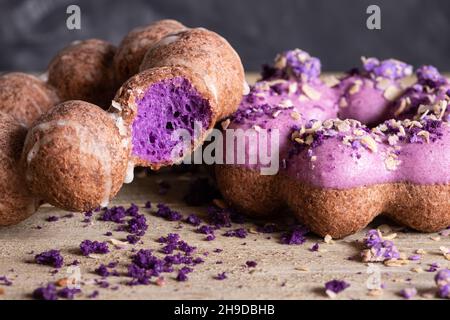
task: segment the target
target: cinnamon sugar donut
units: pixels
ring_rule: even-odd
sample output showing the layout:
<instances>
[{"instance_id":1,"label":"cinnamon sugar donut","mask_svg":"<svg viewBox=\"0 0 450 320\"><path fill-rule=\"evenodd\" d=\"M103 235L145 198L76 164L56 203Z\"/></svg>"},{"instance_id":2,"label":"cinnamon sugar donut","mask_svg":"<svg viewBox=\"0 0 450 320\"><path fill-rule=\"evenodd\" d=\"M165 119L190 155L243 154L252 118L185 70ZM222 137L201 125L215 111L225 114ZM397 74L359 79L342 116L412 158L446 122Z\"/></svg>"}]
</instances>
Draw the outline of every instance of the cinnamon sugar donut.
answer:
<instances>
[{"instance_id":1,"label":"cinnamon sugar donut","mask_svg":"<svg viewBox=\"0 0 450 320\"><path fill-rule=\"evenodd\" d=\"M120 85L115 78L113 66L113 58L116 52L116 47L106 41L95 39L90 39L82 41L75 42L65 48L54 57L50 63L48 69L48 83L55 87L60 97L63 101L72 100L81 100L96 104L105 109L109 107L112 100L117 89Z\"/></svg>"},{"instance_id":2,"label":"cinnamon sugar donut","mask_svg":"<svg viewBox=\"0 0 450 320\"><path fill-rule=\"evenodd\" d=\"M24 220L33 214L39 206L39 202L31 193L26 186L25 178L23 174L23 167L19 165L22 149L27 132L26 128L10 115L0 112L0 226L16 224Z\"/></svg>"},{"instance_id":3,"label":"cinnamon sugar donut","mask_svg":"<svg viewBox=\"0 0 450 320\"><path fill-rule=\"evenodd\" d=\"M376 215L384 214L411 228L426 232L436 231L450 225L450 128L447 109L448 96L434 100L434 104L417 108L414 115L397 119L390 119L372 127L352 118L359 118L370 123L398 110L399 101L411 95L411 87L396 94L396 100L382 99L389 87L401 88L400 79L388 72L387 85L377 88L376 84L385 80L370 77L361 79L360 87L352 93L360 96L349 99L349 76L344 77L341 82L331 81L328 86L319 79L317 67L312 69L314 59L302 51L297 50L282 54L277 60L285 62L274 65L276 70L255 85L240 105L239 110L227 120L225 129L243 129L256 135L253 145L245 143L243 163L216 165L216 175L219 187L224 197L231 205L245 213L255 216L272 215L284 209L292 212L297 218L314 232L322 236L329 235L338 239L364 228ZM392 60L380 61L375 65L390 68L400 76L410 74L408 65ZM261 159L261 153L270 153L273 162L279 161L279 170L274 172ZM269 138L276 136L276 144L270 144L270 149L262 148L266 140L264 134ZM344 97L347 103L345 113L350 119L342 118L342 108L338 102ZM225 151L235 154L240 150L234 142ZM364 114L364 102L369 99L373 109ZM418 81L424 86L423 77L418 70ZM374 81L373 85L363 85L367 81ZM429 88L423 88L424 92L430 92ZM289 69L299 71L293 74Z\"/></svg>"},{"instance_id":4,"label":"cinnamon sugar donut","mask_svg":"<svg viewBox=\"0 0 450 320\"><path fill-rule=\"evenodd\" d=\"M154 169L174 164L188 155L203 142L209 130L213 128L216 122L234 112L239 104L243 92L247 90L243 68L239 57L225 39L213 32L200 28L184 31L164 37L148 51L141 66L142 72L129 79L118 91L112 106L112 111L121 115L126 123L130 126L132 139L132 161L137 165L150 167ZM175 134L182 131L188 136L182 144Z\"/></svg>"},{"instance_id":5,"label":"cinnamon sugar donut","mask_svg":"<svg viewBox=\"0 0 450 320\"><path fill-rule=\"evenodd\" d=\"M120 119L92 104L82 101L68 101L54 107L50 112L41 117L29 131L26 140L22 156L22 162L25 167L27 184L34 195L57 207L70 211L87 211L107 204L119 190L126 179L130 143L126 128Z\"/></svg>"},{"instance_id":6,"label":"cinnamon sugar donut","mask_svg":"<svg viewBox=\"0 0 450 320\"><path fill-rule=\"evenodd\" d=\"M122 40L114 57L114 68L118 82L122 84L132 76L139 72L139 67L148 49L162 38L171 33L178 32L187 28L176 20L166 19L154 22L147 26L139 27L132 30Z\"/></svg>"},{"instance_id":7,"label":"cinnamon sugar donut","mask_svg":"<svg viewBox=\"0 0 450 320\"><path fill-rule=\"evenodd\" d=\"M12 115L16 120L25 125L29 126L40 116L47 111L53 106L59 102L59 98L54 88L47 84L37 77L23 73L16 72L5 74L0 76L0 111Z\"/></svg>"}]
</instances>

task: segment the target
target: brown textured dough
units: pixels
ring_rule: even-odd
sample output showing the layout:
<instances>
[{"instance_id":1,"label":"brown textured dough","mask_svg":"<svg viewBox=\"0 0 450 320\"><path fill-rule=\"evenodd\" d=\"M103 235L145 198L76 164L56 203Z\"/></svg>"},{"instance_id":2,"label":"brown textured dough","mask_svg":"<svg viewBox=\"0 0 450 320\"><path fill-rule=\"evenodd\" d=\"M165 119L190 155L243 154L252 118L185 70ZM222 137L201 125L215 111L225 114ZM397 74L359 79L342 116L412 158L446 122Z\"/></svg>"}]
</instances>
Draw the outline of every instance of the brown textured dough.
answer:
<instances>
[{"instance_id":1,"label":"brown textured dough","mask_svg":"<svg viewBox=\"0 0 450 320\"><path fill-rule=\"evenodd\" d=\"M243 95L248 87L245 81L243 66L238 55L225 39L215 33L201 28L197 28L170 35L164 38L149 50L141 67L142 71L125 82L116 94L111 111L120 113L124 120L130 127L137 115L138 107L136 102L144 96L148 88L159 81L179 77L186 78L201 96L208 101L211 112L211 117L209 125L194 142L189 151L191 152L202 144L207 135L207 131L215 126L217 121L235 112ZM149 167L155 170L172 164L181 159L174 159L164 162L152 163L136 157L132 157L136 165Z\"/></svg>"},{"instance_id":2,"label":"brown textured dough","mask_svg":"<svg viewBox=\"0 0 450 320\"><path fill-rule=\"evenodd\" d=\"M112 99L119 85L115 77L113 67L113 58L116 52L116 47L106 41L95 39L90 39L80 42L76 42L60 51L49 64L48 73L48 82L57 89L59 95L63 101L74 100L81 100L96 104L105 109L109 107Z\"/></svg>"},{"instance_id":3,"label":"brown textured dough","mask_svg":"<svg viewBox=\"0 0 450 320\"><path fill-rule=\"evenodd\" d=\"M19 122L29 126L40 116L47 111L53 106L59 102L59 99L55 89L37 77L23 73L15 72L0 76L0 111L11 115Z\"/></svg>"},{"instance_id":4,"label":"brown textured dough","mask_svg":"<svg viewBox=\"0 0 450 320\"><path fill-rule=\"evenodd\" d=\"M21 222L33 214L38 209L38 202L31 194L27 188L23 174L24 170L19 164L23 145L28 130L18 122L10 115L0 112L0 226L12 225Z\"/></svg>"},{"instance_id":5,"label":"brown textured dough","mask_svg":"<svg viewBox=\"0 0 450 320\"><path fill-rule=\"evenodd\" d=\"M120 189L124 181L127 169L129 150L129 137L123 124L112 114L106 112L97 106L83 101L68 101L57 106L38 120L28 133L21 161L26 165L26 177L28 186L33 193L53 205L69 211L87 211L107 204Z\"/></svg>"},{"instance_id":6,"label":"brown textured dough","mask_svg":"<svg viewBox=\"0 0 450 320\"><path fill-rule=\"evenodd\" d=\"M434 232L447 227L450 223L450 199L448 195L450 191L450 185L416 185L408 183L399 183L385 184L341 190L329 189L322 189L305 185L298 181L286 176L262 176L259 172L240 167L217 165L216 170L216 176L219 188L227 201L233 206L245 213L253 216L262 215L271 215L280 210L287 209L293 212L297 218L315 233L321 236L330 235L334 238L341 238L354 233L366 227L377 215L384 214L406 226L422 232Z\"/></svg>"},{"instance_id":7,"label":"brown textured dough","mask_svg":"<svg viewBox=\"0 0 450 320\"><path fill-rule=\"evenodd\" d=\"M248 88L245 78L244 70L240 58L236 52L226 40L216 33L202 28L191 29L167 36L151 48L145 56L141 66L141 70L159 67L185 67L202 80L206 85L213 96L216 107L213 111L213 120L215 121L235 112L244 94L248 93Z\"/></svg>"},{"instance_id":8,"label":"brown textured dough","mask_svg":"<svg viewBox=\"0 0 450 320\"><path fill-rule=\"evenodd\" d=\"M121 42L115 55L113 64L117 79L120 84L124 83L128 79L139 72L139 67L148 49L166 35L186 29L184 25L179 22L174 20L167 19L154 22L147 26L135 28L126 35Z\"/></svg>"}]
</instances>

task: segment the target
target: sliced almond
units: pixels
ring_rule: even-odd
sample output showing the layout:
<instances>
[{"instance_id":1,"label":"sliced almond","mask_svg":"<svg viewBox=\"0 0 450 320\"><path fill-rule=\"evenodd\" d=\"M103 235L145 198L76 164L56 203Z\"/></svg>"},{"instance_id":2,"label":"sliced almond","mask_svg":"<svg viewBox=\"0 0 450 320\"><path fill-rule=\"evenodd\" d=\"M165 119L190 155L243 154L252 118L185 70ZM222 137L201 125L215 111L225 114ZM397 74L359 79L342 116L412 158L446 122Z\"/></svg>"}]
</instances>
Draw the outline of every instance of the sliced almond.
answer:
<instances>
[{"instance_id":1,"label":"sliced almond","mask_svg":"<svg viewBox=\"0 0 450 320\"><path fill-rule=\"evenodd\" d=\"M394 86L389 86L384 92L384 96L387 100L391 101L395 101L402 93L403 91L400 89Z\"/></svg>"},{"instance_id":2,"label":"sliced almond","mask_svg":"<svg viewBox=\"0 0 450 320\"><path fill-rule=\"evenodd\" d=\"M377 152L378 149L376 141L370 136L366 136L361 139L361 143L365 146L371 151L373 152Z\"/></svg>"},{"instance_id":3,"label":"sliced almond","mask_svg":"<svg viewBox=\"0 0 450 320\"><path fill-rule=\"evenodd\" d=\"M314 101L316 101L320 99L321 97L321 93L317 91L313 88L307 84L303 84L302 89L302 90L307 97Z\"/></svg>"}]
</instances>

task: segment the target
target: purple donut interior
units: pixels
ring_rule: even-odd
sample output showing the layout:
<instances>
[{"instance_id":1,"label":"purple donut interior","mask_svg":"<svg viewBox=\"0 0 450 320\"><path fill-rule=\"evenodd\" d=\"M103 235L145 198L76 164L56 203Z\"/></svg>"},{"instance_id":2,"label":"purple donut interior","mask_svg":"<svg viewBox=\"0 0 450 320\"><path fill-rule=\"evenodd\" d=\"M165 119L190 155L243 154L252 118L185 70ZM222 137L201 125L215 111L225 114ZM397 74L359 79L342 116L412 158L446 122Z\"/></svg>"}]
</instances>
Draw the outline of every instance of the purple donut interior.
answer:
<instances>
[{"instance_id":1,"label":"purple donut interior","mask_svg":"<svg viewBox=\"0 0 450 320\"><path fill-rule=\"evenodd\" d=\"M144 160L156 163L172 160L172 152L182 138L177 141L172 137L174 130L181 129L187 130L194 141L194 127L195 123L201 123L201 130L206 130L209 126L211 119L211 109L208 101L201 96L188 80L182 77L169 78L155 83L149 87L142 98L137 102L138 108L137 116L132 125L132 132L133 154Z\"/></svg>"}]
</instances>

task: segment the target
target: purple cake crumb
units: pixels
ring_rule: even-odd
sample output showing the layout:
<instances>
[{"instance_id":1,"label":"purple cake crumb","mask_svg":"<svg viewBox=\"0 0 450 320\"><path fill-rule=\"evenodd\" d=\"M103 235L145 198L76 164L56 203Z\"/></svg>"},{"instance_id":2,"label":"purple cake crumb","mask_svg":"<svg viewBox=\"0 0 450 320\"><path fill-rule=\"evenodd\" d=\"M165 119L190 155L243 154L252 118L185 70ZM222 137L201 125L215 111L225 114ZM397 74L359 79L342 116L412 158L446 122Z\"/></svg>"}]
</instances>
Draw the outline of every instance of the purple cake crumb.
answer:
<instances>
[{"instance_id":1,"label":"purple cake crumb","mask_svg":"<svg viewBox=\"0 0 450 320\"><path fill-rule=\"evenodd\" d=\"M413 287L409 288L407 288L403 289L400 293L402 297L406 299L410 299L417 295L417 289Z\"/></svg>"},{"instance_id":2,"label":"purple cake crumb","mask_svg":"<svg viewBox=\"0 0 450 320\"><path fill-rule=\"evenodd\" d=\"M214 279L219 280L224 280L228 278L226 274L226 272L221 272L223 273L220 273L214 277Z\"/></svg>"},{"instance_id":3,"label":"purple cake crumb","mask_svg":"<svg viewBox=\"0 0 450 320\"><path fill-rule=\"evenodd\" d=\"M40 300L56 300L58 299L56 287L54 284L49 284L46 286L35 289L32 295L33 299Z\"/></svg>"},{"instance_id":4,"label":"purple cake crumb","mask_svg":"<svg viewBox=\"0 0 450 320\"><path fill-rule=\"evenodd\" d=\"M158 210L156 212L156 216L161 217L169 221L178 221L182 219L183 218L181 214L178 212L171 209L166 205L161 203L160 202L157 206Z\"/></svg>"},{"instance_id":5,"label":"purple cake crumb","mask_svg":"<svg viewBox=\"0 0 450 320\"><path fill-rule=\"evenodd\" d=\"M244 228L240 228L235 230L230 230L224 233L223 235L226 237L230 237L245 238L247 237L247 232Z\"/></svg>"},{"instance_id":6,"label":"purple cake crumb","mask_svg":"<svg viewBox=\"0 0 450 320\"><path fill-rule=\"evenodd\" d=\"M80 249L83 255L87 256L93 253L96 254L105 254L109 252L109 250L108 246L106 242L101 242L88 240L84 240L80 245Z\"/></svg>"},{"instance_id":7,"label":"purple cake crumb","mask_svg":"<svg viewBox=\"0 0 450 320\"><path fill-rule=\"evenodd\" d=\"M326 283L325 284L325 289L327 293L330 292L336 294L337 294L343 291L347 288L350 287L350 284L342 280L332 280Z\"/></svg>"},{"instance_id":8,"label":"purple cake crumb","mask_svg":"<svg viewBox=\"0 0 450 320\"><path fill-rule=\"evenodd\" d=\"M128 243L133 244L135 244L139 242L141 238L135 235L127 235L126 239Z\"/></svg>"},{"instance_id":9,"label":"purple cake crumb","mask_svg":"<svg viewBox=\"0 0 450 320\"><path fill-rule=\"evenodd\" d=\"M50 216L46 218L46 221L49 222L55 222L59 220L60 219L56 216Z\"/></svg>"},{"instance_id":10,"label":"purple cake crumb","mask_svg":"<svg viewBox=\"0 0 450 320\"><path fill-rule=\"evenodd\" d=\"M10 286L14 283L10 280L5 276L0 276L0 285L6 286Z\"/></svg>"},{"instance_id":11,"label":"purple cake crumb","mask_svg":"<svg viewBox=\"0 0 450 320\"><path fill-rule=\"evenodd\" d=\"M194 226L198 226L200 225L202 221L198 216L194 214L190 214L184 221L189 224L193 225Z\"/></svg>"},{"instance_id":12,"label":"purple cake crumb","mask_svg":"<svg viewBox=\"0 0 450 320\"><path fill-rule=\"evenodd\" d=\"M102 277L106 277L110 276L110 273L107 267L103 264L101 264L96 270L95 268L95 273L100 276Z\"/></svg>"},{"instance_id":13,"label":"purple cake crumb","mask_svg":"<svg viewBox=\"0 0 450 320\"><path fill-rule=\"evenodd\" d=\"M247 267L252 268L256 267L257 266L257 262L253 261L247 261L246 263Z\"/></svg>"},{"instance_id":14,"label":"purple cake crumb","mask_svg":"<svg viewBox=\"0 0 450 320\"><path fill-rule=\"evenodd\" d=\"M364 262L382 262L386 260L398 259L400 257L400 253L392 241L388 240L384 240L381 234L378 230L373 229L368 231L364 240L364 244L367 249L363 250L361 254Z\"/></svg>"},{"instance_id":15,"label":"purple cake crumb","mask_svg":"<svg viewBox=\"0 0 450 320\"><path fill-rule=\"evenodd\" d=\"M309 232L308 231L305 227L301 226L296 226L289 231L282 234L281 238L281 242L282 244L291 245L299 245L303 244L306 240L306 239L305 235Z\"/></svg>"},{"instance_id":16,"label":"purple cake crumb","mask_svg":"<svg viewBox=\"0 0 450 320\"><path fill-rule=\"evenodd\" d=\"M317 252L319 249L319 245L320 244L316 243L309 249L311 252Z\"/></svg>"},{"instance_id":17,"label":"purple cake crumb","mask_svg":"<svg viewBox=\"0 0 450 320\"><path fill-rule=\"evenodd\" d=\"M439 297L447 299L450 299L450 270L448 269L443 269L438 272L434 278L437 286L438 286L438 291Z\"/></svg>"},{"instance_id":18,"label":"purple cake crumb","mask_svg":"<svg viewBox=\"0 0 450 320\"><path fill-rule=\"evenodd\" d=\"M35 262L38 264L47 265L51 266L55 268L60 268L63 266L64 260L60 253L60 251L56 250L48 250L50 251L43 252L35 256Z\"/></svg>"},{"instance_id":19,"label":"purple cake crumb","mask_svg":"<svg viewBox=\"0 0 450 320\"><path fill-rule=\"evenodd\" d=\"M57 291L57 296L61 298L72 300L76 294L81 293L81 290L76 288L69 288L67 287Z\"/></svg>"},{"instance_id":20,"label":"purple cake crumb","mask_svg":"<svg viewBox=\"0 0 450 320\"><path fill-rule=\"evenodd\" d=\"M127 231L132 234L139 236L143 236L148 228L147 221L144 215L135 214L137 215L135 216L127 222Z\"/></svg>"}]
</instances>

